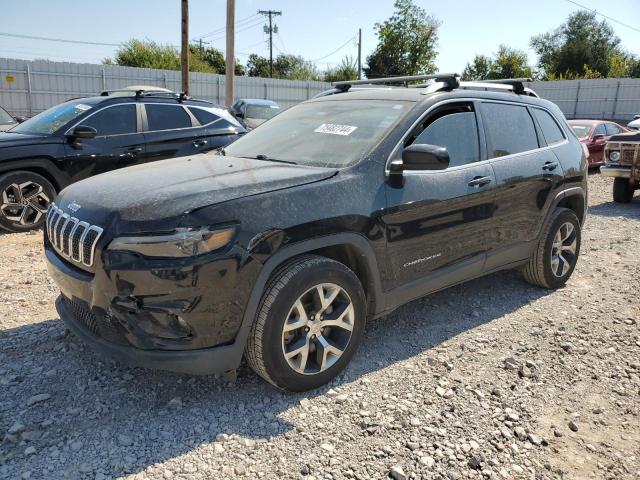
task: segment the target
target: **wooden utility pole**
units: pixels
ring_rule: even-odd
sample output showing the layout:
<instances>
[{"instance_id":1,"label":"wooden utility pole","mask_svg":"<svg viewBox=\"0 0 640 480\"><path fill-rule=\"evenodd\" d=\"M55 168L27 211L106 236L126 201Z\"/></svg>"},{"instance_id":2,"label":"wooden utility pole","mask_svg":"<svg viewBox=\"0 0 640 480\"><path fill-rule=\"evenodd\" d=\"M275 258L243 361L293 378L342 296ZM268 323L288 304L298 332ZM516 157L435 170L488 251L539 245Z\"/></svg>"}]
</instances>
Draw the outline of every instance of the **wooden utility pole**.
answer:
<instances>
[{"instance_id":1,"label":"wooden utility pole","mask_svg":"<svg viewBox=\"0 0 640 480\"><path fill-rule=\"evenodd\" d=\"M358 77L359 81L362 78L361 75L362 68L361 59L362 35L361 27L360 29L359 27L358 40L358 56L357 54L358 61L357 59L358 67Z\"/></svg>"},{"instance_id":2,"label":"wooden utility pole","mask_svg":"<svg viewBox=\"0 0 640 480\"><path fill-rule=\"evenodd\" d=\"M277 26L274 28L272 20L272 17L282 15L282 11L264 10L259 10L258 13L269 17L269 25L267 33L269 33L269 46L270 68L270 77L273 78L273 36L274 30L277 34Z\"/></svg>"},{"instance_id":3,"label":"wooden utility pole","mask_svg":"<svg viewBox=\"0 0 640 480\"><path fill-rule=\"evenodd\" d=\"M181 38L181 66L182 90L185 94L189 95L189 42L188 38L189 22L189 15L188 0L182 0L182 18L181 29L182 33Z\"/></svg>"},{"instance_id":4,"label":"wooden utility pole","mask_svg":"<svg viewBox=\"0 0 640 480\"><path fill-rule=\"evenodd\" d=\"M234 52L235 48L234 44L235 36L235 0L227 0L226 33L226 66L225 89L225 98L227 107L231 107L234 100L234 77L235 65Z\"/></svg>"}]
</instances>

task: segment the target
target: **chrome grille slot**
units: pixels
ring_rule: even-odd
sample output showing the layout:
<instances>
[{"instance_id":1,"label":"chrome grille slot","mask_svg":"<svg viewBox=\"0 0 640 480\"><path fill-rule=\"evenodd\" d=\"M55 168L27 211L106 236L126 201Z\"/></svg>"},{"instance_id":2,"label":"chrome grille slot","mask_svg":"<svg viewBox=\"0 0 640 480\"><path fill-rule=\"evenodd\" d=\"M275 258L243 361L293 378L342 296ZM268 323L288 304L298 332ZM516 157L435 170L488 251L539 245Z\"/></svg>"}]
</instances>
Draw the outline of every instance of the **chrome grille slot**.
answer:
<instances>
[{"instance_id":1,"label":"chrome grille slot","mask_svg":"<svg viewBox=\"0 0 640 480\"><path fill-rule=\"evenodd\" d=\"M98 241L103 232L102 228L82 221L65 213L53 203L51 203L47 213L46 231L48 239L55 250L62 256L79 264L89 267L93 265L95 250Z\"/></svg>"}]
</instances>

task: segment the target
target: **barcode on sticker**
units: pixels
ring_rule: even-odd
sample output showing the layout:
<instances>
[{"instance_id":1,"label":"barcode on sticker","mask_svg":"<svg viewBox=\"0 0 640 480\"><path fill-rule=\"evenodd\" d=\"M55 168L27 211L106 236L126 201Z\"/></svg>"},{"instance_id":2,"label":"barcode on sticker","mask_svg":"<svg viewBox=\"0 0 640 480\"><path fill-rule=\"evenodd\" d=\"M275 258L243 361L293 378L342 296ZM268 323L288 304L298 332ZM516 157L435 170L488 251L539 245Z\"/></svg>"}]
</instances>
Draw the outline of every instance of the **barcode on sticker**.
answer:
<instances>
[{"instance_id":1,"label":"barcode on sticker","mask_svg":"<svg viewBox=\"0 0 640 480\"><path fill-rule=\"evenodd\" d=\"M336 135L348 136L359 127L354 126L333 124L323 124L314 130L314 132L319 133L324 133Z\"/></svg>"}]
</instances>

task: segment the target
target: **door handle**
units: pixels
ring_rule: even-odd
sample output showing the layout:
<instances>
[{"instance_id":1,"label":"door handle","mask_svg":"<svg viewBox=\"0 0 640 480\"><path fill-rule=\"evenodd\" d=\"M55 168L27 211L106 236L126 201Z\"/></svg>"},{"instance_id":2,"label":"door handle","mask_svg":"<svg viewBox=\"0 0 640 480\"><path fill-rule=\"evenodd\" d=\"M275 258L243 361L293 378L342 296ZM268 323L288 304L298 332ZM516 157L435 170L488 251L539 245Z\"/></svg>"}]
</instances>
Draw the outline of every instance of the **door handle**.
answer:
<instances>
[{"instance_id":1,"label":"door handle","mask_svg":"<svg viewBox=\"0 0 640 480\"><path fill-rule=\"evenodd\" d=\"M546 171L550 171L555 170L558 166L559 165L557 161L552 162L548 161L543 165L542 169Z\"/></svg>"},{"instance_id":2,"label":"door handle","mask_svg":"<svg viewBox=\"0 0 640 480\"><path fill-rule=\"evenodd\" d=\"M207 140L195 140L193 143L194 147L200 147L205 145L209 143L208 142Z\"/></svg>"},{"instance_id":3,"label":"door handle","mask_svg":"<svg viewBox=\"0 0 640 480\"><path fill-rule=\"evenodd\" d=\"M128 149L128 152L134 155L140 153L142 153L143 149L142 147L138 146L136 147L132 147Z\"/></svg>"},{"instance_id":4,"label":"door handle","mask_svg":"<svg viewBox=\"0 0 640 480\"><path fill-rule=\"evenodd\" d=\"M481 187L491 183L492 180L491 177L485 176L486 177L476 176L478 177L474 177L470 182L469 180L468 186L473 187Z\"/></svg>"}]
</instances>

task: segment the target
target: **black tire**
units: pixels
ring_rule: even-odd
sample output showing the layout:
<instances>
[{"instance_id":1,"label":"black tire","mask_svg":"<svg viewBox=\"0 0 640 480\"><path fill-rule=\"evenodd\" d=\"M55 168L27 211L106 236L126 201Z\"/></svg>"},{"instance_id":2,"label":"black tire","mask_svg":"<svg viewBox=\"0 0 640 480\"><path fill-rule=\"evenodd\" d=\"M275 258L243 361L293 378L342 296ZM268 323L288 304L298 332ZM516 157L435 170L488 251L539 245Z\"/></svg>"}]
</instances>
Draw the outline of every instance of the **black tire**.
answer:
<instances>
[{"instance_id":1,"label":"black tire","mask_svg":"<svg viewBox=\"0 0 640 480\"><path fill-rule=\"evenodd\" d=\"M613 196L614 202L619 203L629 203L632 201L634 194L634 187L628 179L624 178L615 178L613 188Z\"/></svg>"},{"instance_id":2,"label":"black tire","mask_svg":"<svg viewBox=\"0 0 640 480\"><path fill-rule=\"evenodd\" d=\"M45 221L46 208L56 195L56 191L52 184L45 178L35 173L26 171L15 171L0 176L0 228L9 232L24 232L42 227ZM38 191L42 192L34 195Z\"/></svg>"},{"instance_id":3,"label":"black tire","mask_svg":"<svg viewBox=\"0 0 640 480\"><path fill-rule=\"evenodd\" d=\"M268 283L262 298L256 320L251 330L245 351L247 362L256 373L275 386L283 390L298 392L317 388L327 383L345 368L360 344L364 332L366 316L366 303L363 289L356 275L344 265L338 262L321 256L305 255L288 262L277 270ZM342 353L333 364L324 370L316 373L301 373L295 370L285 358L283 330L296 301L320 284L332 284L338 286L347 294L353 308L353 327ZM307 338L310 333L302 333L302 339ZM301 335L303 329L296 331ZM318 336L324 338L323 333Z\"/></svg>"},{"instance_id":4,"label":"black tire","mask_svg":"<svg viewBox=\"0 0 640 480\"><path fill-rule=\"evenodd\" d=\"M579 256L581 241L581 227L577 216L572 210L564 208L558 208L554 212L542 231L538 244L523 271L525 279L531 284L545 288L554 289L562 287L570 277L574 270ZM567 259L568 270L562 272L564 263L558 263L560 270L556 269L555 274L552 259L552 253L554 249L554 241L560 229L564 228L567 223L572 225L574 230L575 252L572 256L568 253L562 256ZM568 237L567 244L572 245L572 239Z\"/></svg>"}]
</instances>

